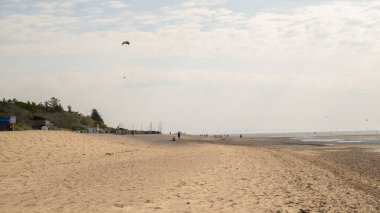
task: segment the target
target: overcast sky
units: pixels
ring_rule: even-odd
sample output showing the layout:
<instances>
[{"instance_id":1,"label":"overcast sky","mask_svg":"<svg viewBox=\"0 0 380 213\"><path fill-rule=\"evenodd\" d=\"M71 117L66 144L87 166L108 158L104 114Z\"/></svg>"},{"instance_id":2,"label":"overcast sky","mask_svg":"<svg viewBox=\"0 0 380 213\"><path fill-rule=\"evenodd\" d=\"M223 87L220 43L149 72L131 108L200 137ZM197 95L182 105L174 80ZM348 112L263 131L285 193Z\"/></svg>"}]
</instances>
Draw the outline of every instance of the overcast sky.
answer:
<instances>
[{"instance_id":1,"label":"overcast sky","mask_svg":"<svg viewBox=\"0 0 380 213\"><path fill-rule=\"evenodd\" d=\"M163 122L165 132L180 130L191 133L302 131L380 129L380 1L256 0L195 0L191 1L165 0L93 1L87 0L47 1L0 0L0 97L42 102L53 96L59 98L65 107L70 104L74 110L89 115L92 108L98 109L106 123L114 127L121 123L128 128L149 129L150 120L156 129L158 122ZM120 46L123 40L130 40L131 46Z\"/></svg>"}]
</instances>

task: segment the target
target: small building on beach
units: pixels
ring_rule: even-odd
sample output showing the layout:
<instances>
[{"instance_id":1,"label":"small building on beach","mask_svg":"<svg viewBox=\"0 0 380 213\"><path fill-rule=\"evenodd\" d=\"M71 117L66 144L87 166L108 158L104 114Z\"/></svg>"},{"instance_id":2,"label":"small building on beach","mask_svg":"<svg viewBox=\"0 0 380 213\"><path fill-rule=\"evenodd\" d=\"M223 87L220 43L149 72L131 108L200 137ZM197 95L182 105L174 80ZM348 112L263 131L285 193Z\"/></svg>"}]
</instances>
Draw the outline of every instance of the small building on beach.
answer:
<instances>
[{"instance_id":1,"label":"small building on beach","mask_svg":"<svg viewBox=\"0 0 380 213\"><path fill-rule=\"evenodd\" d=\"M91 127L88 127L87 133L88 132L90 134L98 133L102 133L104 132L103 129L100 128L98 124L95 126L95 125Z\"/></svg>"},{"instance_id":2,"label":"small building on beach","mask_svg":"<svg viewBox=\"0 0 380 213\"><path fill-rule=\"evenodd\" d=\"M0 131L9 131L11 130L10 126L10 122L9 118L0 118Z\"/></svg>"},{"instance_id":3,"label":"small building on beach","mask_svg":"<svg viewBox=\"0 0 380 213\"><path fill-rule=\"evenodd\" d=\"M41 130L41 128L45 126L48 127L50 125L50 121L46 118L42 116L36 115L35 114L32 118L33 122L32 128L35 129Z\"/></svg>"}]
</instances>

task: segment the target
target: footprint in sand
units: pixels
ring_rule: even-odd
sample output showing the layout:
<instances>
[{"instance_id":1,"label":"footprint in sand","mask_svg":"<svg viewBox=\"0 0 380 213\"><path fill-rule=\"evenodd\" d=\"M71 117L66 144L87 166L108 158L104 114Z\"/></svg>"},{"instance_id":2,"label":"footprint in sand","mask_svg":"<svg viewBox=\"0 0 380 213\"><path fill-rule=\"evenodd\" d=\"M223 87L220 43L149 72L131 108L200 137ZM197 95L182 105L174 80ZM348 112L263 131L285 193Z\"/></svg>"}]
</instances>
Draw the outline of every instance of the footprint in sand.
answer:
<instances>
[{"instance_id":1,"label":"footprint in sand","mask_svg":"<svg viewBox=\"0 0 380 213\"><path fill-rule=\"evenodd\" d=\"M123 204L118 202L119 203L115 203L114 206L119 208L123 208L125 206Z\"/></svg>"}]
</instances>

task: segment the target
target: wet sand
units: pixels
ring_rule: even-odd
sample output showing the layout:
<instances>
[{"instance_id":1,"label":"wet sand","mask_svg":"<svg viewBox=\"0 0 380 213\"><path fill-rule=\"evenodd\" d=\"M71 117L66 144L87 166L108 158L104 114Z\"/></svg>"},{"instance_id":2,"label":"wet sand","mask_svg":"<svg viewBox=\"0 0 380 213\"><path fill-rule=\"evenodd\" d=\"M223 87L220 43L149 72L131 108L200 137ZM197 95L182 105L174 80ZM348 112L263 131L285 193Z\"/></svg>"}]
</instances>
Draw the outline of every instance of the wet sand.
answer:
<instances>
[{"instance_id":1,"label":"wet sand","mask_svg":"<svg viewBox=\"0 0 380 213\"><path fill-rule=\"evenodd\" d=\"M192 212L376 212L380 211L379 193L380 189L379 154L377 145L345 144L330 146L312 143L307 145L293 139L264 137L227 139L201 138L193 136L186 136L175 142L170 141L172 136L137 136L89 135L67 132L55 132L25 131L27 132L0 132L0 212Z\"/></svg>"},{"instance_id":2,"label":"wet sand","mask_svg":"<svg viewBox=\"0 0 380 213\"><path fill-rule=\"evenodd\" d=\"M311 140L305 141L291 137L284 137L258 136L241 139L236 137L224 138L212 138L199 139L203 142L217 144L223 144L253 147L259 147L277 151L288 154L311 163L324 169L328 170L351 186L372 195L380 200L380 140L379 135L335 135L316 137L315 141ZM375 143L373 141L361 143L353 143L347 142L345 143L323 142L318 141L322 138L327 140L337 138L341 138L348 141L358 141L363 137L379 139L379 142Z\"/></svg>"}]
</instances>

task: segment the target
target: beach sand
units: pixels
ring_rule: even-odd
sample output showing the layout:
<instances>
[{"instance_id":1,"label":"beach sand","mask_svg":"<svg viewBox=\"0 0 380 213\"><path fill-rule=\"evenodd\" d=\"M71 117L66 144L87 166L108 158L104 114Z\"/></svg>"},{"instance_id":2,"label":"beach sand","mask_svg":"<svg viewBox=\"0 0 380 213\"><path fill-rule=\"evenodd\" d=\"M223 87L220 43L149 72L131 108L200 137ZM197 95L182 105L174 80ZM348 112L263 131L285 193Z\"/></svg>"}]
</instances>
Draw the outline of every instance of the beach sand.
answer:
<instances>
[{"instance_id":1,"label":"beach sand","mask_svg":"<svg viewBox=\"0 0 380 213\"><path fill-rule=\"evenodd\" d=\"M379 149L378 145L364 146L359 144L326 146L312 145L303 145L287 138L274 138L228 139L200 138L193 136L184 136L181 141L171 142L169 135L141 136L92 135L60 131L43 132L39 131L26 131L22 132L0 132L0 212L196 212L380 212L380 153L372 150Z\"/></svg>"}]
</instances>

